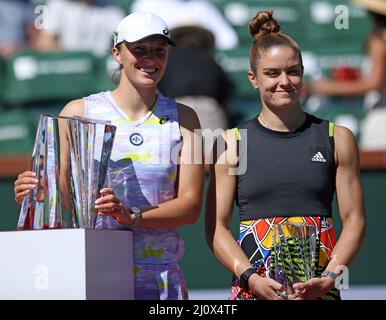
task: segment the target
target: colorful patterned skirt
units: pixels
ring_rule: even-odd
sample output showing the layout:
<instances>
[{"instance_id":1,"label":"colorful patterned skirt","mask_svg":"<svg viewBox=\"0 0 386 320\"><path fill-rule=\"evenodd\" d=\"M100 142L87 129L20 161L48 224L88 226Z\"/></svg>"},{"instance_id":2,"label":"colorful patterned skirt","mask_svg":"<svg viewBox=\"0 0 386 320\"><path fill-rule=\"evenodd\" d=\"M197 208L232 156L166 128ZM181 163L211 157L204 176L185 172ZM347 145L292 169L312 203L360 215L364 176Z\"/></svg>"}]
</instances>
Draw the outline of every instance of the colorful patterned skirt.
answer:
<instances>
[{"instance_id":1,"label":"colorful patterned skirt","mask_svg":"<svg viewBox=\"0 0 386 320\"><path fill-rule=\"evenodd\" d=\"M316 264L314 267L316 277L320 276L326 267L331 258L332 251L335 245L336 241L332 219L327 217L315 217L279 217L245 221L241 221L240 226L240 234L238 242L240 246L248 257L252 265L260 276L267 276L271 262L271 253L273 230L273 224L281 224L285 222L315 226L317 230L316 249ZM250 291L239 288L239 282L238 278L234 276L232 282L230 300L253 300L258 298ZM325 300L340 300L340 294L338 289L334 288L319 299Z\"/></svg>"}]
</instances>

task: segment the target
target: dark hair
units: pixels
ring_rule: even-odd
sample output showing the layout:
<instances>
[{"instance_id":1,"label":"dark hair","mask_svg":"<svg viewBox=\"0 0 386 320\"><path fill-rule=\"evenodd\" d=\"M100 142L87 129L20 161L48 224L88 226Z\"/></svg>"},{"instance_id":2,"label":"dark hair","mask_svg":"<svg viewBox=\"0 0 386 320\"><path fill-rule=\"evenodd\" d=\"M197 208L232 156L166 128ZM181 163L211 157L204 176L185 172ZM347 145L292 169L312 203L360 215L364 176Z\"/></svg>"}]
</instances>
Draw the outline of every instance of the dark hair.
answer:
<instances>
[{"instance_id":1,"label":"dark hair","mask_svg":"<svg viewBox=\"0 0 386 320\"><path fill-rule=\"evenodd\" d=\"M213 33L209 30L205 28L199 26L191 25L182 26L173 28L170 32L172 38L176 44L180 48L187 48L200 50L207 53L212 54L215 49L215 38Z\"/></svg>"},{"instance_id":2,"label":"dark hair","mask_svg":"<svg viewBox=\"0 0 386 320\"><path fill-rule=\"evenodd\" d=\"M372 18L375 32L383 33L386 28L386 17L385 15L370 11L368 11L369 16Z\"/></svg>"},{"instance_id":3,"label":"dark hair","mask_svg":"<svg viewBox=\"0 0 386 320\"><path fill-rule=\"evenodd\" d=\"M265 52L272 47L285 46L292 48L299 56L302 65L302 58L300 49L297 43L290 37L280 32L281 28L279 23L273 18L273 12L265 11L260 11L250 20L249 27L249 31L254 40L250 50L250 63L251 69L254 73L256 70L256 60L260 57L262 52Z\"/></svg>"}]
</instances>

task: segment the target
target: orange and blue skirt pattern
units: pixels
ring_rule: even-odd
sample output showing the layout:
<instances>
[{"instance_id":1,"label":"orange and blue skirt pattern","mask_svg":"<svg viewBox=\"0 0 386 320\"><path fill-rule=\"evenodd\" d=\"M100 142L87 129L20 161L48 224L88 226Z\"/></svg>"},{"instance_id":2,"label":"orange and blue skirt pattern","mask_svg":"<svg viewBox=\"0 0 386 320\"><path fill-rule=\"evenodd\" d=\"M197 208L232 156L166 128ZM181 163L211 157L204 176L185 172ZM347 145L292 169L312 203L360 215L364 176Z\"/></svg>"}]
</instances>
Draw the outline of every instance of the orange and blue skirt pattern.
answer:
<instances>
[{"instance_id":1,"label":"orange and blue skirt pattern","mask_svg":"<svg viewBox=\"0 0 386 320\"><path fill-rule=\"evenodd\" d=\"M326 217L309 216L305 217L279 217L245 221L240 221L240 234L238 242L240 246L248 257L252 265L260 276L267 276L271 259L271 252L273 232L273 225L287 222L299 224L305 224L315 226L317 230L317 244L316 253L318 257L316 261L315 272L315 277L320 276L323 271L326 267L331 258L332 252L336 242L332 218ZM251 291L245 290L239 287L239 280L234 275L232 283L230 300L244 300L257 299ZM338 290L334 288L320 299L337 300L341 298Z\"/></svg>"}]
</instances>

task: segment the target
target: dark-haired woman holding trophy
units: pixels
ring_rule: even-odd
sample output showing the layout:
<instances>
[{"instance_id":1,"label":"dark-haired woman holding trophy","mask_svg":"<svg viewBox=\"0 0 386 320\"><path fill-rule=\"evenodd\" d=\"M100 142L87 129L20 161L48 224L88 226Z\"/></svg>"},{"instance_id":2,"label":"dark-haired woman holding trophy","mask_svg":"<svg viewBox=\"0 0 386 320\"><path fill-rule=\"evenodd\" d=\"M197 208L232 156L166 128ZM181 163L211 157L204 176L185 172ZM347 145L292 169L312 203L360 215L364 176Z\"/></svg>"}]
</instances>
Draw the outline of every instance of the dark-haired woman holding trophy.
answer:
<instances>
[{"instance_id":1,"label":"dark-haired woman holding trophy","mask_svg":"<svg viewBox=\"0 0 386 320\"><path fill-rule=\"evenodd\" d=\"M250 21L249 28L253 41L250 51L250 69L248 76L250 83L259 92L262 108L258 116L235 129L229 130L219 139L214 155L216 159L211 169L211 181L208 193L206 219L208 244L220 262L234 274L230 299L340 299L339 291L335 287L335 282L343 269L353 261L364 239L365 217L362 191L359 173L358 149L352 133L345 128L315 117L303 111L299 100L303 79L303 67L301 51L293 39L280 32L280 26L271 12L260 12ZM291 254L299 248L312 241L313 235L292 238L287 241L278 240L279 247L274 240L274 232L279 232L279 238L284 240L290 229L283 228L287 224L313 227L317 230L314 260L302 259L300 255ZM336 191L343 228L339 238L335 239L332 215L332 200ZM230 227L234 199L240 210L240 235L238 241L233 238ZM290 274L297 271L304 261L308 263L313 261L313 277L296 282ZM293 290L287 294L288 279ZM278 224L283 227L276 230ZM280 263L283 267L277 268Z\"/></svg>"}]
</instances>

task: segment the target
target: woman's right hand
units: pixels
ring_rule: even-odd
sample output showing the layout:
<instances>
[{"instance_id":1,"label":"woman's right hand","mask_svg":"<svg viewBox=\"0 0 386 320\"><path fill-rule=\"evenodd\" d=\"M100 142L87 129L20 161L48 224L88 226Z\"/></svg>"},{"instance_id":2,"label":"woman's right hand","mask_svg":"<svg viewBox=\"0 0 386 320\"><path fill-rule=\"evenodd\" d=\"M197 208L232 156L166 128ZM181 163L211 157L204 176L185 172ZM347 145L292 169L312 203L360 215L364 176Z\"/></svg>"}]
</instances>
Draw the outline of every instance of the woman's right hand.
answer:
<instances>
[{"instance_id":1,"label":"woman's right hand","mask_svg":"<svg viewBox=\"0 0 386 320\"><path fill-rule=\"evenodd\" d=\"M278 296L278 292L284 292L284 287L283 285L268 277L261 277L257 273L249 276L248 283L249 287L252 291L259 299L266 300L283 300L284 298L279 295Z\"/></svg>"},{"instance_id":2,"label":"woman's right hand","mask_svg":"<svg viewBox=\"0 0 386 320\"><path fill-rule=\"evenodd\" d=\"M34 177L36 176L34 172L30 171L25 171L20 174L14 184L15 201L19 204L21 205L25 196L26 196L37 186L38 182L38 180Z\"/></svg>"}]
</instances>

